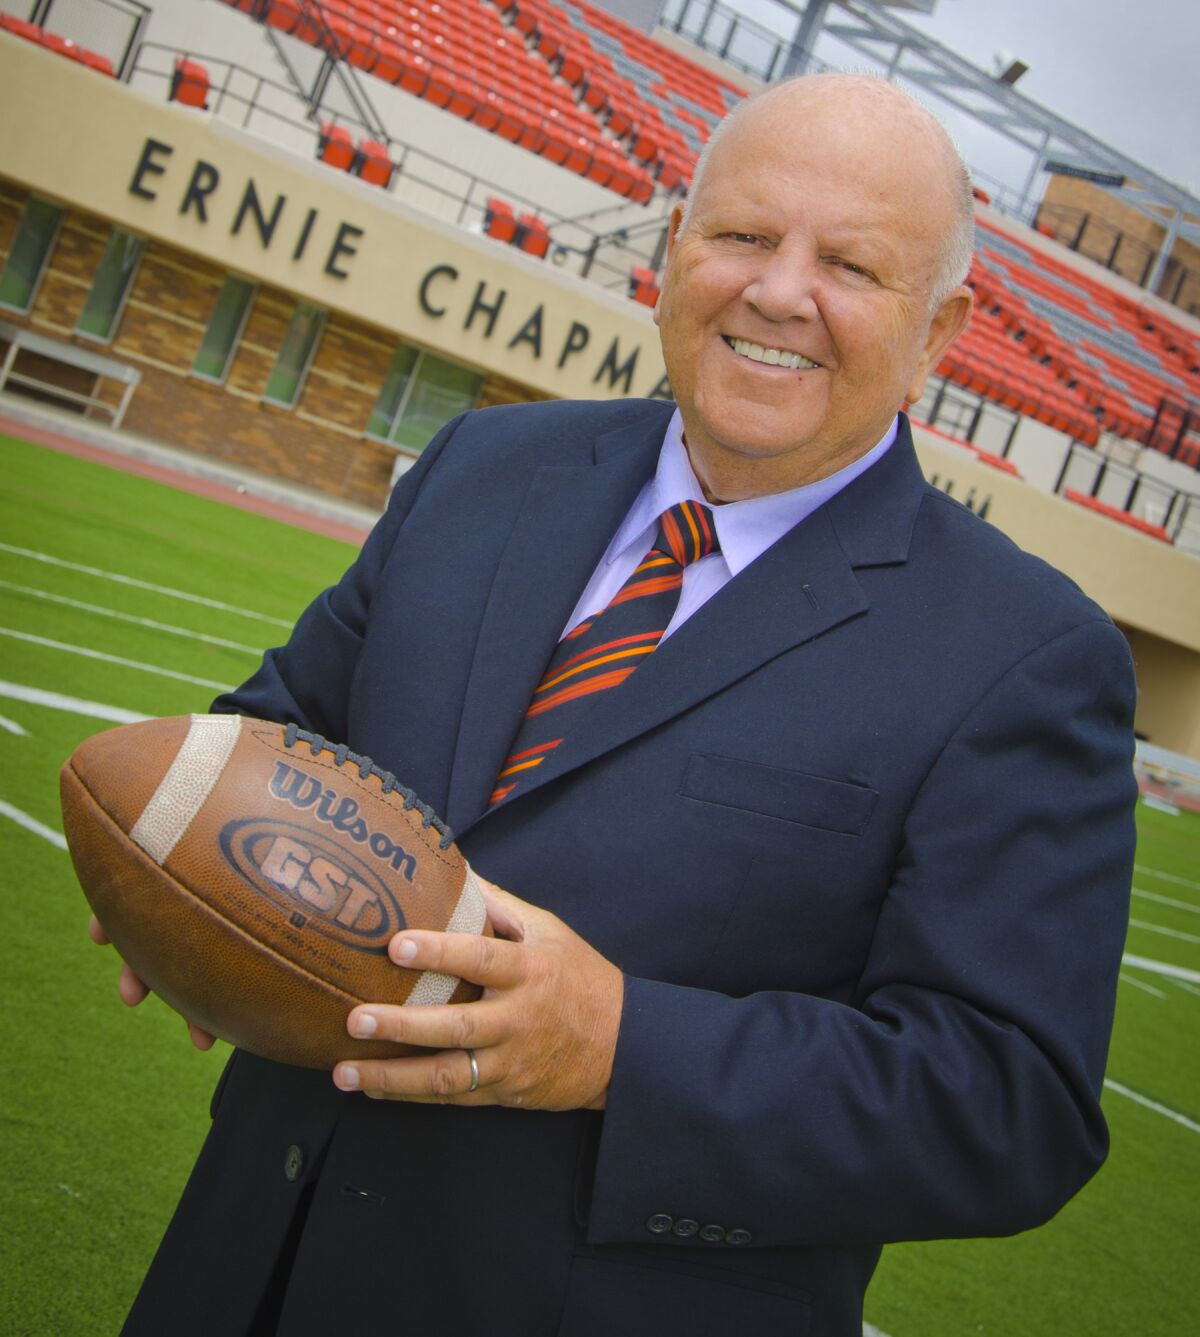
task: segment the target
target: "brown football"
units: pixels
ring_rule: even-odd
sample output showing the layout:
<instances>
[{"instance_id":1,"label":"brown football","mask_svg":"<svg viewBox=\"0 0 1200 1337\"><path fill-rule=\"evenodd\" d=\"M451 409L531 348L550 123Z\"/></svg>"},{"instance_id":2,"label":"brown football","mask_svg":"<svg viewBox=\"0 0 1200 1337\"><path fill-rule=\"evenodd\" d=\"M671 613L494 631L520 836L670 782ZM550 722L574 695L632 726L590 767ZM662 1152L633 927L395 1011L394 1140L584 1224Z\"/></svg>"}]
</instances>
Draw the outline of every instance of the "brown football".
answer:
<instances>
[{"instance_id":1,"label":"brown football","mask_svg":"<svg viewBox=\"0 0 1200 1337\"><path fill-rule=\"evenodd\" d=\"M490 933L480 886L444 826L414 795L369 760L300 729L233 715L194 715L150 720L109 730L83 742L61 769L64 832L80 884L105 932L133 971L168 1004L203 1029L261 1056L296 1065L326 1068L349 1057L392 1057L409 1051L388 1042L353 1040L346 1032L346 1015L360 1002L419 1004L468 1001L479 995L476 986L443 974L399 968L385 954L390 936L406 927L473 933Z\"/></svg>"}]
</instances>

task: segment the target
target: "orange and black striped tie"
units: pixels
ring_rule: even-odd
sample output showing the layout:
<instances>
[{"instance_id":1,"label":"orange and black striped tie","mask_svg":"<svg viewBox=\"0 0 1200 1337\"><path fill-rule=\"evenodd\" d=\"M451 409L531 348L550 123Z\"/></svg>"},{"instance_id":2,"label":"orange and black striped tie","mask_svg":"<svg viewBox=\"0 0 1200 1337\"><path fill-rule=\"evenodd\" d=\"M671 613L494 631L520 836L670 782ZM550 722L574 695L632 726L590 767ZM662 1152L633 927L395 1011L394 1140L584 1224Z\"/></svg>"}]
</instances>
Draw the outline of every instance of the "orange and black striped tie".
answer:
<instances>
[{"instance_id":1,"label":"orange and black striped tie","mask_svg":"<svg viewBox=\"0 0 1200 1337\"><path fill-rule=\"evenodd\" d=\"M561 640L536 690L490 799L492 807L510 797L562 742L598 694L619 685L656 648L677 608L685 566L720 549L709 509L692 500L675 505L661 515L656 542L605 609L586 618Z\"/></svg>"}]
</instances>

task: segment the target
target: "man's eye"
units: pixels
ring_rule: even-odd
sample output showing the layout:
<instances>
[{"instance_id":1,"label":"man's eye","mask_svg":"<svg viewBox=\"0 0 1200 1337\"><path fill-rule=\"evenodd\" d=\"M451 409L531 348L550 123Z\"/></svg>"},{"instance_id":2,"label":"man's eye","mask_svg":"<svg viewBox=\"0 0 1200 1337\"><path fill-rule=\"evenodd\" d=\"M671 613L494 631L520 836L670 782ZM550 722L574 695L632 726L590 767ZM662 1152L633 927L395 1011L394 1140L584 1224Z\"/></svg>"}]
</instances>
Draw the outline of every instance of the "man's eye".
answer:
<instances>
[{"instance_id":1,"label":"man's eye","mask_svg":"<svg viewBox=\"0 0 1200 1337\"><path fill-rule=\"evenodd\" d=\"M758 240L757 235L743 232L732 231L724 235L729 239L742 244L756 244Z\"/></svg>"},{"instance_id":2,"label":"man's eye","mask_svg":"<svg viewBox=\"0 0 1200 1337\"><path fill-rule=\"evenodd\" d=\"M831 262L846 271L853 274L866 278L872 278L873 276L870 271L857 264L838 257L830 257Z\"/></svg>"}]
</instances>

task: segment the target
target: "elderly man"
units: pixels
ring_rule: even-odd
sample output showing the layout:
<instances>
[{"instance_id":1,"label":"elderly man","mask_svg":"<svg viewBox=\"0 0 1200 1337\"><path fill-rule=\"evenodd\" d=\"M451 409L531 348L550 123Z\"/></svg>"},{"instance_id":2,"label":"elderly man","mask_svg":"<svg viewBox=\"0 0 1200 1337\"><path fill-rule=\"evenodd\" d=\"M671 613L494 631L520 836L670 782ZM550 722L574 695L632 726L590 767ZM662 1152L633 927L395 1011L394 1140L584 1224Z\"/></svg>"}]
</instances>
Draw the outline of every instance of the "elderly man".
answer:
<instances>
[{"instance_id":1,"label":"elderly man","mask_svg":"<svg viewBox=\"0 0 1200 1337\"><path fill-rule=\"evenodd\" d=\"M221 708L301 723L394 769L447 819L488 891L496 940L406 931L389 948L396 963L462 974L486 987L479 1003L414 1009L360 1006L348 1030L428 1046L427 1056L301 1072L236 1052L213 1099L214 1126L126 1328L133 1335L422 1331L502 1337L859 1332L864 1291L884 1241L1019 1231L1047 1219L1095 1171L1107 1148L1099 1101L1132 861L1131 670L1123 638L1070 583L922 481L901 409L967 321L971 204L965 171L938 124L900 92L868 78L825 76L780 85L739 108L713 141L684 214L675 213L658 323L678 413L659 403L551 404L467 414L441 432L403 482L354 566Z\"/></svg>"}]
</instances>

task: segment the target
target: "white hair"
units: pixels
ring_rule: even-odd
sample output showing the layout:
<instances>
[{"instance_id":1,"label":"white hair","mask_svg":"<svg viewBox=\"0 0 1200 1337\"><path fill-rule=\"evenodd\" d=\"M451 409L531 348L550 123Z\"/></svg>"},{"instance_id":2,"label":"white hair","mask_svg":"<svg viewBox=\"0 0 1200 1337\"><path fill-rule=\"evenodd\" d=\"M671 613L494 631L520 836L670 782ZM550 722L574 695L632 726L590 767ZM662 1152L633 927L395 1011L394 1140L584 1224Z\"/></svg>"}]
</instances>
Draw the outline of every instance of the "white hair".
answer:
<instances>
[{"instance_id":1,"label":"white hair","mask_svg":"<svg viewBox=\"0 0 1200 1337\"><path fill-rule=\"evenodd\" d=\"M692 207L717 145L752 105L780 89L803 81L822 80L866 80L888 88L922 114L933 127L944 146L947 169L947 184L952 206L952 223L940 242L940 254L931 289L930 308L935 311L950 294L965 281L969 270L975 242L974 201L970 170L950 135L932 113L916 98L875 74L848 74L831 72L785 79L758 91L734 106L716 126L698 157L691 184L684 202L679 231L684 232L691 221Z\"/></svg>"}]
</instances>

